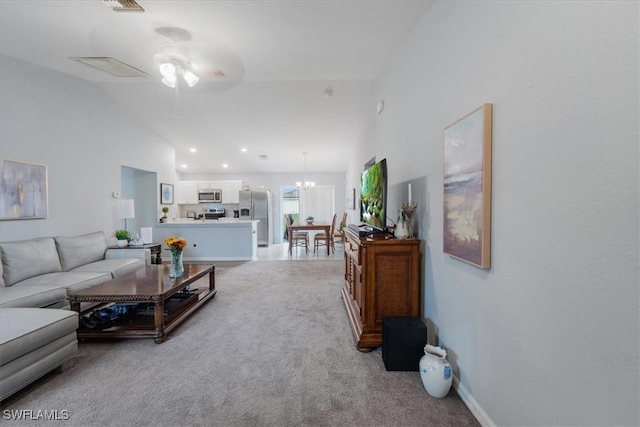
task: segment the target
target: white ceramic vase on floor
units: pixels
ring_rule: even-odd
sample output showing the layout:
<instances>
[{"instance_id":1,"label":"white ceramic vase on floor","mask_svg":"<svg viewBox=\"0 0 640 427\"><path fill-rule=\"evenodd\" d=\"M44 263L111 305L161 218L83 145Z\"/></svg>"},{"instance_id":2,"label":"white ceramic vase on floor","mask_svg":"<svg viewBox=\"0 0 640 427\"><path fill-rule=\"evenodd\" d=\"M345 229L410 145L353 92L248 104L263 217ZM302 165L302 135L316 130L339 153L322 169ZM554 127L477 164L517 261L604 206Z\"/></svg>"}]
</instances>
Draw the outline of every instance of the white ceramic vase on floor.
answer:
<instances>
[{"instance_id":1,"label":"white ceramic vase on floor","mask_svg":"<svg viewBox=\"0 0 640 427\"><path fill-rule=\"evenodd\" d=\"M427 344L424 349L425 354L421 359L419 365L419 369L422 381L425 388L429 395L438 398L445 397L449 392L452 382L452 373L451 366L446 359L446 350L438 347Z\"/></svg>"}]
</instances>

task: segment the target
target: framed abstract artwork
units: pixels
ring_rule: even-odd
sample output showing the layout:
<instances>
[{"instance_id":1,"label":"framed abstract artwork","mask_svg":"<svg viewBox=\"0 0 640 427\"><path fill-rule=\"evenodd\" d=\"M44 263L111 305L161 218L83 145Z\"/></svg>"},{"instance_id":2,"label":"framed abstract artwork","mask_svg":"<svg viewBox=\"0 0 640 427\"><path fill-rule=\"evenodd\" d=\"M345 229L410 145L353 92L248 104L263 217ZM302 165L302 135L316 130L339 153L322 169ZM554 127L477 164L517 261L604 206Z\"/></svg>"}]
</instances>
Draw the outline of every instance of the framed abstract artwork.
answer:
<instances>
[{"instance_id":1,"label":"framed abstract artwork","mask_svg":"<svg viewBox=\"0 0 640 427\"><path fill-rule=\"evenodd\" d=\"M492 132L492 104L485 104L444 129L444 194L443 249L446 254L484 269L491 268L491 204Z\"/></svg>"},{"instance_id":2,"label":"framed abstract artwork","mask_svg":"<svg viewBox=\"0 0 640 427\"><path fill-rule=\"evenodd\" d=\"M48 217L48 192L47 165L36 164L10 160L0 159L0 220L37 219L43 219Z\"/></svg>"},{"instance_id":3,"label":"framed abstract artwork","mask_svg":"<svg viewBox=\"0 0 640 427\"><path fill-rule=\"evenodd\" d=\"M161 204L168 204L170 205L174 203L174 187L172 184L162 183L160 185L160 194Z\"/></svg>"}]
</instances>

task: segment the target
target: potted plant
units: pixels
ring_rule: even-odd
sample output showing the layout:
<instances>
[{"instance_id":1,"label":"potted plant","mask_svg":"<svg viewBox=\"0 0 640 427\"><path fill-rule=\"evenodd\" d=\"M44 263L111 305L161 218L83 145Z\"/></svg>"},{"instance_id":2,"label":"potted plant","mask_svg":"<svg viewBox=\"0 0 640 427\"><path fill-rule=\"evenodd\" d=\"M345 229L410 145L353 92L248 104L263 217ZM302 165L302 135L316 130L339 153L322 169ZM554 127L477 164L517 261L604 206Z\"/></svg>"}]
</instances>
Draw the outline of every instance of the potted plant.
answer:
<instances>
[{"instance_id":1,"label":"potted plant","mask_svg":"<svg viewBox=\"0 0 640 427\"><path fill-rule=\"evenodd\" d=\"M314 220L314 217L310 215L306 217L305 220L309 225L313 224Z\"/></svg>"},{"instance_id":2,"label":"potted plant","mask_svg":"<svg viewBox=\"0 0 640 427\"><path fill-rule=\"evenodd\" d=\"M162 211L164 215L160 218L160 222L162 223L166 223L168 220L167 213L169 212L169 208L165 206L165 207L162 208Z\"/></svg>"},{"instance_id":3,"label":"potted plant","mask_svg":"<svg viewBox=\"0 0 640 427\"><path fill-rule=\"evenodd\" d=\"M130 233L125 229L115 230L114 234L117 240L117 246L120 247L126 247L128 244L128 240L130 236Z\"/></svg>"}]
</instances>

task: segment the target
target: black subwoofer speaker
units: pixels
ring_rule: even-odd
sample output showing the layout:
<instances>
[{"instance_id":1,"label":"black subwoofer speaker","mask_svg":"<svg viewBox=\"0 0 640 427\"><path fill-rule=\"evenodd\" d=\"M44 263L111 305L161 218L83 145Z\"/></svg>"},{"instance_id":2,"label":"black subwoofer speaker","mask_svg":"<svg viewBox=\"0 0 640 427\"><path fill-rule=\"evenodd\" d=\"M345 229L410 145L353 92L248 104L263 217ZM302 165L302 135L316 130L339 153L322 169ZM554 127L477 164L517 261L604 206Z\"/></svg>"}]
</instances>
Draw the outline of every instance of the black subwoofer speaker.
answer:
<instances>
[{"instance_id":1,"label":"black subwoofer speaker","mask_svg":"<svg viewBox=\"0 0 640 427\"><path fill-rule=\"evenodd\" d=\"M418 371L420 359L424 356L424 347L427 342L427 329L421 319L416 317L384 317L382 323L382 355L385 366L388 371Z\"/></svg>"}]
</instances>

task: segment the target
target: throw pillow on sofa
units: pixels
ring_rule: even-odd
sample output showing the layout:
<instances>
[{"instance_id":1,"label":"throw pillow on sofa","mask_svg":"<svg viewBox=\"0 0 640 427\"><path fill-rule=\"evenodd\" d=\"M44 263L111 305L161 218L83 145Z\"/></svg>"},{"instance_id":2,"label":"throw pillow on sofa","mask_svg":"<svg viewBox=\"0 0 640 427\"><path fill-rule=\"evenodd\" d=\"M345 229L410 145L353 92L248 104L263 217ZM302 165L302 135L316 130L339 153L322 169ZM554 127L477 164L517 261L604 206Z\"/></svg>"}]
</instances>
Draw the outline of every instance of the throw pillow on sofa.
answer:
<instances>
[{"instance_id":1,"label":"throw pillow on sofa","mask_svg":"<svg viewBox=\"0 0 640 427\"><path fill-rule=\"evenodd\" d=\"M0 248L2 252L3 274L5 285L10 286L20 281L36 276L48 273L60 272L62 270L54 240L50 238L37 239L19 242L4 243L0 243Z\"/></svg>"},{"instance_id":2,"label":"throw pillow on sofa","mask_svg":"<svg viewBox=\"0 0 640 427\"><path fill-rule=\"evenodd\" d=\"M104 232L100 231L79 236L67 237L61 236L55 237L55 242L60 259L63 271L68 271L78 267L98 261L104 260L106 251L108 247L107 240Z\"/></svg>"}]
</instances>

